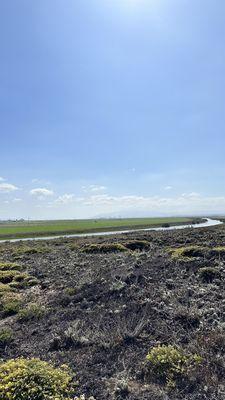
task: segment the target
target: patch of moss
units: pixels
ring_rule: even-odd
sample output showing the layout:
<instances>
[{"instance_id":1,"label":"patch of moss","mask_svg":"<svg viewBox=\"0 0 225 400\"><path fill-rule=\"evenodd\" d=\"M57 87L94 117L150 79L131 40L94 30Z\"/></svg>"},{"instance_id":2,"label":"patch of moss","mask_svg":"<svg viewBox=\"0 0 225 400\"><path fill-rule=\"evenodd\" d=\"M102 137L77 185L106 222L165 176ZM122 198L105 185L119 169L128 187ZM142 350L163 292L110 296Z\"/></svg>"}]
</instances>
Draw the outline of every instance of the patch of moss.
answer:
<instances>
[{"instance_id":1,"label":"patch of moss","mask_svg":"<svg viewBox=\"0 0 225 400\"><path fill-rule=\"evenodd\" d=\"M200 257L204 257L205 248L198 246L186 246L188 247L183 247L172 249L169 251L173 259L175 259L180 260L178 259L187 260L185 261L191 260L194 258Z\"/></svg>"},{"instance_id":2,"label":"patch of moss","mask_svg":"<svg viewBox=\"0 0 225 400\"><path fill-rule=\"evenodd\" d=\"M0 271L0 283L6 284L10 283L17 278L22 275L20 272L13 270L3 270L5 271Z\"/></svg>"},{"instance_id":3,"label":"patch of moss","mask_svg":"<svg viewBox=\"0 0 225 400\"><path fill-rule=\"evenodd\" d=\"M11 290L11 289L9 285L0 283L0 297L2 297L4 293L12 291Z\"/></svg>"},{"instance_id":4,"label":"patch of moss","mask_svg":"<svg viewBox=\"0 0 225 400\"><path fill-rule=\"evenodd\" d=\"M7 284L11 287L18 288L24 288L36 284L37 282L34 277L33 277L26 273L21 273L20 271L14 270L3 270L5 271L0 271L0 283L3 284Z\"/></svg>"},{"instance_id":5,"label":"patch of moss","mask_svg":"<svg viewBox=\"0 0 225 400\"><path fill-rule=\"evenodd\" d=\"M31 276L27 275L28 276L23 279L21 281L21 279L13 281L10 283L9 284L10 288L15 289L26 289L26 288L34 286L38 284L38 280L35 278Z\"/></svg>"},{"instance_id":6,"label":"patch of moss","mask_svg":"<svg viewBox=\"0 0 225 400\"><path fill-rule=\"evenodd\" d=\"M11 270L15 270L20 271L22 269L21 265L20 265L16 263L4 262L0 262L0 271L4 271L7 270L7 271Z\"/></svg>"},{"instance_id":7,"label":"patch of moss","mask_svg":"<svg viewBox=\"0 0 225 400\"><path fill-rule=\"evenodd\" d=\"M22 246L17 248L16 248L12 254L13 257L16 258L25 255L42 254L46 253L50 251L48 247L44 246L31 247L27 246Z\"/></svg>"},{"instance_id":8,"label":"patch of moss","mask_svg":"<svg viewBox=\"0 0 225 400\"><path fill-rule=\"evenodd\" d=\"M215 247L209 250L209 256L221 258L224 258L225 256L225 247L223 246L217 246L219 247Z\"/></svg>"},{"instance_id":9,"label":"patch of moss","mask_svg":"<svg viewBox=\"0 0 225 400\"><path fill-rule=\"evenodd\" d=\"M222 247L224 246L208 248L210 247L192 246L185 246L183 247L169 249L169 253L170 253L173 259L181 260L186 261L192 260L195 258L201 257L212 258L225 258L225 247Z\"/></svg>"},{"instance_id":10,"label":"patch of moss","mask_svg":"<svg viewBox=\"0 0 225 400\"><path fill-rule=\"evenodd\" d=\"M44 307L37 304L30 304L25 308L20 310L18 314L18 319L19 317L20 322L25 322L33 320L37 320L43 317L46 311L46 310Z\"/></svg>"},{"instance_id":11,"label":"patch of moss","mask_svg":"<svg viewBox=\"0 0 225 400\"><path fill-rule=\"evenodd\" d=\"M0 310L2 317L6 317L14 315L18 313L20 309L22 303L21 298L19 295L12 293L7 293L3 295L0 301Z\"/></svg>"}]
</instances>

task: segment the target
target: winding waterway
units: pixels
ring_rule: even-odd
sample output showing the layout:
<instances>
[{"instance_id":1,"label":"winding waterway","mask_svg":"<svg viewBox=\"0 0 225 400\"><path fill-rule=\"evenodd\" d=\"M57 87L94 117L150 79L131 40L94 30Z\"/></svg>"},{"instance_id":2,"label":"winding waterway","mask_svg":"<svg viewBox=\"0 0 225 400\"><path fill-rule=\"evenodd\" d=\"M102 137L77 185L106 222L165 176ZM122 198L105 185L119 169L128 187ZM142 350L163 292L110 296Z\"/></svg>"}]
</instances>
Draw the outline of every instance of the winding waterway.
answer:
<instances>
[{"instance_id":1,"label":"winding waterway","mask_svg":"<svg viewBox=\"0 0 225 400\"><path fill-rule=\"evenodd\" d=\"M66 235L66 234L57 235L53 236L39 237L19 238L15 239L0 240L0 243L9 242L29 241L32 240L36 241L43 240L50 240L62 238L85 237L100 236L113 235L130 233L147 231L167 231L185 229L191 228L195 229L199 228L210 227L220 225L224 223L220 221L208 218L207 218L205 222L191 225L186 224L186 225L176 225L168 227L157 227L137 229L123 230L112 231L100 232L89 233L71 234Z\"/></svg>"}]
</instances>

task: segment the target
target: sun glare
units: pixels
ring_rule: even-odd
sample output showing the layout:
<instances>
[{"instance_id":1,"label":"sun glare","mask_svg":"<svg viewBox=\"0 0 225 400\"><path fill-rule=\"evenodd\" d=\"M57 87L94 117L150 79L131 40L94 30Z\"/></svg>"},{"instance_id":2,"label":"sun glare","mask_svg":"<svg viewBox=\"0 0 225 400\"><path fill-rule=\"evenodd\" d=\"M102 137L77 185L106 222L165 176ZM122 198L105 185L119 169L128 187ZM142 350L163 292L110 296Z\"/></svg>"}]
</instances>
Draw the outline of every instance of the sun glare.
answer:
<instances>
[{"instance_id":1,"label":"sun glare","mask_svg":"<svg viewBox=\"0 0 225 400\"><path fill-rule=\"evenodd\" d=\"M141 13L145 11L146 10L153 10L159 7L160 3L160 1L150 0L118 0L114 2L114 6L116 3L116 6L121 8L124 12L128 13L141 12Z\"/></svg>"}]
</instances>

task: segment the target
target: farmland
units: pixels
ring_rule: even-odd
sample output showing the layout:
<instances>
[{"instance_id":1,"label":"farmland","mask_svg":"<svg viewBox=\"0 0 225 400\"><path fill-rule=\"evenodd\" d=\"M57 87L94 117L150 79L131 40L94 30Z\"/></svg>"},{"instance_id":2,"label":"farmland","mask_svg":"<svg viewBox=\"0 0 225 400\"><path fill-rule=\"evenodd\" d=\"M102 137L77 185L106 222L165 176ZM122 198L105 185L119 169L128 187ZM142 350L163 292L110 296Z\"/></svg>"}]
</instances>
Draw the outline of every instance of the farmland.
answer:
<instances>
[{"instance_id":1,"label":"farmland","mask_svg":"<svg viewBox=\"0 0 225 400\"><path fill-rule=\"evenodd\" d=\"M189 223L194 219L182 217L174 217L172 218L139 218L117 219L103 219L69 220L39 221L14 221L0 222L0 239L15 238L19 238L54 235L98 232L118 230L136 229L161 226L165 224L173 225Z\"/></svg>"}]
</instances>

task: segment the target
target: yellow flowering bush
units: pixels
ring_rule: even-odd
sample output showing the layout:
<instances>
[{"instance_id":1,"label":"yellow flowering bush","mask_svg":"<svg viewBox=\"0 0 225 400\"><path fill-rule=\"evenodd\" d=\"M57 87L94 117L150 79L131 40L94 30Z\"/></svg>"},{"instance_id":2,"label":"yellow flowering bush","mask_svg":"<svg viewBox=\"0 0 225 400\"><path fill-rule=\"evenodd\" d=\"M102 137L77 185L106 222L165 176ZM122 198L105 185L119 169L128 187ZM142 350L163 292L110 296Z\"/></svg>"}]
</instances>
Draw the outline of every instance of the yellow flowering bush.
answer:
<instances>
[{"instance_id":1,"label":"yellow flowering bush","mask_svg":"<svg viewBox=\"0 0 225 400\"><path fill-rule=\"evenodd\" d=\"M55 368L50 364L39 359L28 359L21 358L17 359L13 359L0 364L0 400L67 400L72 398L72 376L68 367L64 366L59 368Z\"/></svg>"},{"instance_id":2,"label":"yellow flowering bush","mask_svg":"<svg viewBox=\"0 0 225 400\"><path fill-rule=\"evenodd\" d=\"M161 345L163 346L158 346L151 349L146 358L147 360L147 369L149 373L154 375L154 376L167 382L168 386L169 385L174 387L176 379L181 378L188 374L188 371L202 361L201 357L195 354L185 354L183 350L179 348L174 347L170 345Z\"/></svg>"}]
</instances>

